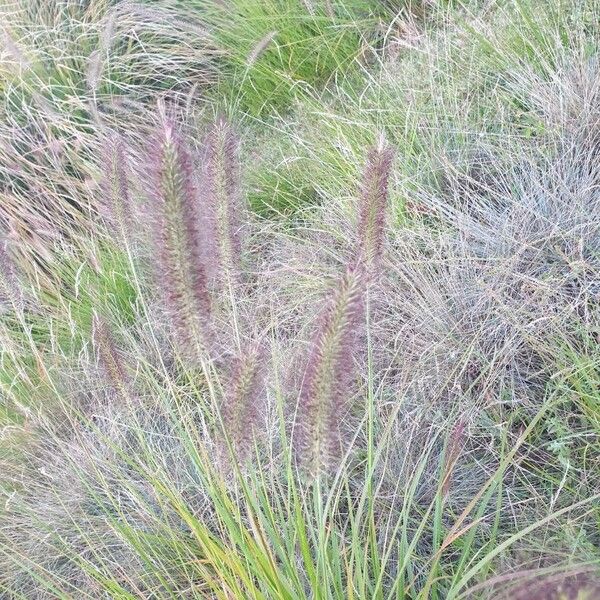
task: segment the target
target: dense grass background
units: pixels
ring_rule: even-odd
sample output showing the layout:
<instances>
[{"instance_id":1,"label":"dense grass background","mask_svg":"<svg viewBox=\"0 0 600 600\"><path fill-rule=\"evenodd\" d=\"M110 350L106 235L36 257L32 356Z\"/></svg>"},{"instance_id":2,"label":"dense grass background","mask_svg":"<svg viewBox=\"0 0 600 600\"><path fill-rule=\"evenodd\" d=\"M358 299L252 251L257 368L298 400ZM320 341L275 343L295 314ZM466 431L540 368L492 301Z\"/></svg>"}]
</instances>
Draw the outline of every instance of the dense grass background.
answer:
<instances>
[{"instance_id":1,"label":"dense grass background","mask_svg":"<svg viewBox=\"0 0 600 600\"><path fill-rule=\"evenodd\" d=\"M5 598L406 598L594 599L600 595L600 116L599 7L593 0L419 1L297 0L79 1L9 0L0 9L0 593Z\"/></svg>"}]
</instances>

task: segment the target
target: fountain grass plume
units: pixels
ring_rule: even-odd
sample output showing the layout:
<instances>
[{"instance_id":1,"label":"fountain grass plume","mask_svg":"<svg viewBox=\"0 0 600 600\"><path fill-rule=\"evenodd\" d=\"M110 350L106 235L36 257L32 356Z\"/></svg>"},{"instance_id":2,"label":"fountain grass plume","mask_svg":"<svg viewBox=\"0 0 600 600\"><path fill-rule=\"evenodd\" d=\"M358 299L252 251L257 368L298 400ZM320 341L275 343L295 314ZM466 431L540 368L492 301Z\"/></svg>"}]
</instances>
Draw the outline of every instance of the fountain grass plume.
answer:
<instances>
[{"instance_id":1,"label":"fountain grass plume","mask_svg":"<svg viewBox=\"0 0 600 600\"><path fill-rule=\"evenodd\" d=\"M359 237L357 257L357 261L364 262L367 269L376 268L381 260L385 238L386 214L387 214L389 193L388 186L394 154L393 149L382 142L378 147L373 148L369 151L366 165L362 177L359 207L358 233Z\"/></svg>"},{"instance_id":2,"label":"fountain grass plume","mask_svg":"<svg viewBox=\"0 0 600 600\"><path fill-rule=\"evenodd\" d=\"M241 194L239 178L240 170L238 151L239 142L232 128L224 119L220 118L210 129L205 142L204 182L201 191L210 214L215 237L216 265L216 274L218 279L226 278L237 279L240 273L242 249L242 228L244 217L244 210Z\"/></svg>"},{"instance_id":3,"label":"fountain grass plume","mask_svg":"<svg viewBox=\"0 0 600 600\"><path fill-rule=\"evenodd\" d=\"M210 320L211 314L211 299L208 287L206 259L202 248L207 232L202 230L204 223L199 217L196 190L193 177L191 156L175 123L168 119L164 119L158 137L158 148L153 167L153 187L151 191L152 204L151 213L153 218L155 233L154 239L157 283L163 292L164 309L169 316L180 347L187 354L197 357L211 346Z\"/></svg>"},{"instance_id":4,"label":"fountain grass plume","mask_svg":"<svg viewBox=\"0 0 600 600\"><path fill-rule=\"evenodd\" d=\"M359 332L363 324L365 305L365 275L361 269L350 268L336 283L320 316L308 353L308 357L299 395L294 433L295 453L299 462L312 478L331 470L340 454L343 444L342 418L349 398L352 393L352 385L356 375L354 364L358 348Z\"/></svg>"},{"instance_id":5,"label":"fountain grass plume","mask_svg":"<svg viewBox=\"0 0 600 600\"><path fill-rule=\"evenodd\" d=\"M600 596L600 579L592 574L584 572L582 573L566 574L562 573L547 575L543 577L535 577L526 583L519 585L515 590L514 586L505 594L499 596L501 600L592 600Z\"/></svg>"},{"instance_id":6,"label":"fountain grass plume","mask_svg":"<svg viewBox=\"0 0 600 600\"><path fill-rule=\"evenodd\" d=\"M97 352L99 365L103 376L103 381L107 384L110 393L117 396L126 401L132 399L132 381L125 364L119 352L112 332L107 321L96 313L93 318L92 329L93 342Z\"/></svg>"},{"instance_id":7,"label":"fountain grass plume","mask_svg":"<svg viewBox=\"0 0 600 600\"><path fill-rule=\"evenodd\" d=\"M445 453L442 474L442 479L441 492L443 498L447 498L451 486L454 469L460 455L464 443L466 424L464 420L460 418L456 423L452 429L449 438Z\"/></svg>"},{"instance_id":8,"label":"fountain grass plume","mask_svg":"<svg viewBox=\"0 0 600 600\"><path fill-rule=\"evenodd\" d=\"M221 409L224 427L233 451L237 460L242 463L248 456L252 448L252 443L259 428L259 420L261 413L262 394L265 388L265 350L261 343L254 342L249 345L233 359L230 368L229 377Z\"/></svg>"},{"instance_id":9,"label":"fountain grass plume","mask_svg":"<svg viewBox=\"0 0 600 600\"><path fill-rule=\"evenodd\" d=\"M21 286L17 278L14 264L7 247L7 241L0 238L0 304L5 303L9 304L14 310L18 310L21 306L22 300Z\"/></svg>"},{"instance_id":10,"label":"fountain grass plume","mask_svg":"<svg viewBox=\"0 0 600 600\"><path fill-rule=\"evenodd\" d=\"M133 218L131 200L127 176L128 168L127 159L123 141L113 133L113 139L106 141L103 152L104 171L102 181L102 187L105 203L105 215L113 233L119 237L121 242L127 244L132 232Z\"/></svg>"}]
</instances>

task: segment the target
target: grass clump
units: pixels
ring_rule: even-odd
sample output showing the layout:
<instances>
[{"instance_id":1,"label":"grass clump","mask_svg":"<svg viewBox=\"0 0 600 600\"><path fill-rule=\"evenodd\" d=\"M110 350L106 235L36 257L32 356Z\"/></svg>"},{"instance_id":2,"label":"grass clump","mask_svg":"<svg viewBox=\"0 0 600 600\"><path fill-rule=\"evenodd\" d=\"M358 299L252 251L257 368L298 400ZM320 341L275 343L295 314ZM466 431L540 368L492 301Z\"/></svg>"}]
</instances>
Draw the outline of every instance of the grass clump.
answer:
<instances>
[{"instance_id":1,"label":"grass clump","mask_svg":"<svg viewBox=\"0 0 600 600\"><path fill-rule=\"evenodd\" d=\"M401 5L374 42L359 20L390 13L357 2L289 3L290 12L276 12L280 4L234 0L224 8L216 2L119 4L107 10L143 11L146 29L162 31L158 16L180 14L207 27L219 80L202 101L181 81L128 90L143 108L120 108L123 119L60 121L82 146L66 145L81 172L62 162L39 172L17 155L3 179L16 199L0 243L0 427L0 592L8 598L364 598L417 600L475 598L594 598L598 591L600 499L599 429L600 233L598 78L590 4L583 2L535 20L530 2L441 4L431 11ZM15 224L16 210L36 185L52 188L47 221L63 225L37 254L32 236ZM357 30L365 51L348 71L343 60ZM330 45L347 17L351 34L336 51ZM53 18L93 14L66 2ZM225 114L215 115L214 98L227 97ZM302 94L292 83L295 77L308 81ZM320 51L308 56L309 41Z\"/></svg>"},{"instance_id":2,"label":"grass clump","mask_svg":"<svg viewBox=\"0 0 600 600\"><path fill-rule=\"evenodd\" d=\"M259 116L286 110L310 88L320 89L352 67L376 32L378 25L378 13L383 14L382 6L376 2L351 0L343 2L304 0L268 0L258 3L251 0L232 0L222 3L200 3L199 9L206 14L206 21L212 29L217 45L225 53L224 68L227 75L218 91L226 97L228 103L253 116Z\"/></svg>"},{"instance_id":3,"label":"grass clump","mask_svg":"<svg viewBox=\"0 0 600 600\"><path fill-rule=\"evenodd\" d=\"M27 437L22 455L6 458L2 586L11 594L153 595L306 597L316 588L329 597L458 597L472 589L495 593L514 569L513 583L536 569L551 574L589 573L598 560L595 542L598 465L588 454L596 443L587 412L564 392L575 385L572 370L555 371L556 340L580 348L579 332L596 326L599 314L595 303L597 195L584 179L596 171L576 171L582 189L558 184L572 179L574 164L557 150L553 161L524 154L491 190L472 187L469 204L460 203L461 177L451 180L443 196L424 191L418 200L438 219L434 230L429 217L405 227L388 226L390 150L382 146L367 157L360 197L351 208L343 197L292 228L268 228L248 215L235 279L215 249L235 238L239 227L221 208L240 201L236 187L217 185L213 177L238 173L236 154L214 154L215 128L197 153L221 162L194 175L195 154L182 126L169 119L159 124L160 138L150 169L159 179L146 193L152 210L137 217L161 224L162 235L125 244L139 298L132 322L100 303L89 339L78 352L64 352L47 377L42 398L47 406L14 404L27 418L15 431ZM185 315L209 327L216 343L210 344L187 322L156 320L164 312ZM216 278L170 277L180 269L209 273ZM200 291L218 310L186 301ZM586 261L586 279L579 274L576 255ZM333 288L322 308L319 297L330 284ZM159 267L157 277L148 277L152 261ZM24 312L34 314L40 309L30 302ZM221 120L218 131L233 135ZM32 341L40 354L47 344ZM550 555L544 541L551 539L554 550Z\"/></svg>"},{"instance_id":4,"label":"grass clump","mask_svg":"<svg viewBox=\"0 0 600 600\"><path fill-rule=\"evenodd\" d=\"M474 2L437 10L424 19L404 10L393 20L379 46L368 48L365 64L356 71L346 73L323 93L315 91L303 98L292 116L284 115L268 126L263 163L253 176L254 204L269 214L287 214L344 193L358 178L361 153L364 147L375 144L382 130L403 158L398 165L398 178L403 184L396 205L410 202L417 187L442 187L448 169L474 170L504 140L503 154L511 156L510 144L542 144L550 138L562 136L560 124L573 123L582 108L581 100L592 98L599 43L597 29L590 24L598 20L598 7L588 1L557 6L552 4L521 2L491 3L483 13Z\"/></svg>"},{"instance_id":5,"label":"grass clump","mask_svg":"<svg viewBox=\"0 0 600 600\"><path fill-rule=\"evenodd\" d=\"M72 252L94 232L94 223L102 207L96 188L98 177L95 161L103 151L103 141L107 128L125 134L149 128L157 96L168 92L172 102L181 104L215 80L214 60L218 52L191 13L184 14L168 7L148 7L132 2L31 2L27 0L5 3L0 8L0 52L3 58L0 73L0 158L1 224L29 243L18 246L21 262L43 279L48 275L44 267L67 249Z\"/></svg>"}]
</instances>

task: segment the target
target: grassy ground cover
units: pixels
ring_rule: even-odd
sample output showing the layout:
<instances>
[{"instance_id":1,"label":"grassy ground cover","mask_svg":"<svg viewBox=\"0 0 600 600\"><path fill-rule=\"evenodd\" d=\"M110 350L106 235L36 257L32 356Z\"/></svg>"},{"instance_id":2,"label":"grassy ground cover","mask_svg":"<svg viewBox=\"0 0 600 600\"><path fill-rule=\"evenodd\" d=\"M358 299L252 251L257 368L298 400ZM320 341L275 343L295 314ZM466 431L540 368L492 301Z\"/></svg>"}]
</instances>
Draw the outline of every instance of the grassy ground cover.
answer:
<instances>
[{"instance_id":1,"label":"grassy ground cover","mask_svg":"<svg viewBox=\"0 0 600 600\"><path fill-rule=\"evenodd\" d=\"M599 9L593 1L510 0L489 2L314 0L65 1L16 0L0 6L0 496L0 595L7 598L433 599L506 598L591 600L600 594L600 114Z\"/></svg>"}]
</instances>

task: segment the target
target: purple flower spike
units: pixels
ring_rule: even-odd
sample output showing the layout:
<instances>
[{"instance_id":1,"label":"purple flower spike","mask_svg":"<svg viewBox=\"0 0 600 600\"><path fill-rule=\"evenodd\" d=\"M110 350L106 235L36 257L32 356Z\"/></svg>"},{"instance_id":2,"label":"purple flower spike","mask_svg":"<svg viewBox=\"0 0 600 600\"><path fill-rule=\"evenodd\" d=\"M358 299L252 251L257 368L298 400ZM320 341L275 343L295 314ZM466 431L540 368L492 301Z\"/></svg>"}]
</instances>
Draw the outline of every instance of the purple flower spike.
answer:
<instances>
[{"instance_id":1,"label":"purple flower spike","mask_svg":"<svg viewBox=\"0 0 600 600\"><path fill-rule=\"evenodd\" d=\"M240 170L238 152L239 143L232 128L221 118L210 130L206 139L205 150L205 174L202 195L211 216L215 240L216 264L217 279L225 280L229 275L235 280L239 275L241 267L242 241L242 227L244 212L239 180Z\"/></svg>"},{"instance_id":2,"label":"purple flower spike","mask_svg":"<svg viewBox=\"0 0 600 600\"><path fill-rule=\"evenodd\" d=\"M369 271L379 265L382 256L385 237L386 216L388 208L388 186L394 154L390 147L372 148L368 155L366 167L363 173L359 206L358 239L359 237L358 261L364 263Z\"/></svg>"},{"instance_id":3,"label":"purple flower spike","mask_svg":"<svg viewBox=\"0 0 600 600\"><path fill-rule=\"evenodd\" d=\"M6 241L0 238L0 304L5 303L9 303L16 310L22 309L22 293L19 281L16 275L15 268L6 246Z\"/></svg>"},{"instance_id":4,"label":"purple flower spike","mask_svg":"<svg viewBox=\"0 0 600 600\"><path fill-rule=\"evenodd\" d=\"M133 222L129 189L127 178L127 160L122 140L118 138L107 143L104 150L104 162L106 167L102 183L102 187L106 203L108 221L113 231L122 241L126 242L131 234Z\"/></svg>"},{"instance_id":5,"label":"purple flower spike","mask_svg":"<svg viewBox=\"0 0 600 600\"><path fill-rule=\"evenodd\" d=\"M93 316L93 339L94 345L97 351L99 364L106 382L111 392L119 396L125 400L131 399L133 386L131 379L124 365L123 360L118 351L111 331L106 321L97 315Z\"/></svg>"},{"instance_id":6,"label":"purple flower spike","mask_svg":"<svg viewBox=\"0 0 600 600\"><path fill-rule=\"evenodd\" d=\"M310 349L303 381L300 392L294 437L296 454L300 463L312 477L316 477L320 472L331 470L340 454L342 439L340 423L345 403L351 394L353 380L356 374L354 362L358 344L358 333L364 322L365 277L361 269L349 269L336 285L321 314Z\"/></svg>"},{"instance_id":7,"label":"purple flower spike","mask_svg":"<svg viewBox=\"0 0 600 600\"><path fill-rule=\"evenodd\" d=\"M160 131L155 162L151 212L154 221L155 237L155 257L157 280L163 293L164 306L183 351L197 358L201 352L210 348L210 329L211 301L207 280L206 265L202 245L208 234L203 228L203 221L199 220L196 191L193 181L191 157L175 125L167 120Z\"/></svg>"},{"instance_id":8,"label":"purple flower spike","mask_svg":"<svg viewBox=\"0 0 600 600\"><path fill-rule=\"evenodd\" d=\"M252 442L257 429L260 412L259 408L264 387L265 358L264 349L260 344L254 344L234 359L231 367L229 381L226 389L222 410L223 423L237 459L242 462L246 459L252 447Z\"/></svg>"},{"instance_id":9,"label":"purple flower spike","mask_svg":"<svg viewBox=\"0 0 600 600\"><path fill-rule=\"evenodd\" d=\"M453 471L462 449L464 441L466 426L465 421L459 420L455 425L452 430L446 451L444 462L442 485L442 497L446 498L450 490Z\"/></svg>"}]
</instances>

